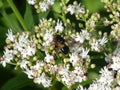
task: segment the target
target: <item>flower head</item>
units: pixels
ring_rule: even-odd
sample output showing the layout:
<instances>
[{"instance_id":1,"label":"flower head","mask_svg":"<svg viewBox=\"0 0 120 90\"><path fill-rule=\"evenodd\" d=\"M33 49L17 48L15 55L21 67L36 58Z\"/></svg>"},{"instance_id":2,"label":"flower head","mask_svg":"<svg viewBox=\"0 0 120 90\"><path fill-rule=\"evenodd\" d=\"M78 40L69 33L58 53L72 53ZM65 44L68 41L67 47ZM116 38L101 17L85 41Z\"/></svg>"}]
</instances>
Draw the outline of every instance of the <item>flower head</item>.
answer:
<instances>
[{"instance_id":1,"label":"flower head","mask_svg":"<svg viewBox=\"0 0 120 90\"><path fill-rule=\"evenodd\" d=\"M81 57L84 58L89 58L88 52L89 54L89 49L85 48L87 49L82 48L82 52L80 54Z\"/></svg>"},{"instance_id":2,"label":"flower head","mask_svg":"<svg viewBox=\"0 0 120 90\"><path fill-rule=\"evenodd\" d=\"M100 74L101 72L101 75L99 79L97 81L105 85L111 85L112 81L113 83L114 78L113 73L110 71L109 71L107 67L103 67L105 68L101 69Z\"/></svg>"},{"instance_id":3,"label":"flower head","mask_svg":"<svg viewBox=\"0 0 120 90\"><path fill-rule=\"evenodd\" d=\"M58 18L57 25L55 27L56 32L59 31L59 32L63 32L64 28L62 25L62 23Z\"/></svg>"},{"instance_id":4,"label":"flower head","mask_svg":"<svg viewBox=\"0 0 120 90\"><path fill-rule=\"evenodd\" d=\"M91 44L91 48L92 50L99 51L99 42L95 40L93 40L93 42Z\"/></svg>"},{"instance_id":5,"label":"flower head","mask_svg":"<svg viewBox=\"0 0 120 90\"><path fill-rule=\"evenodd\" d=\"M40 84L41 84L45 87L50 87L51 85L51 79L44 74L46 73L42 73L40 76L40 74L35 78L34 82Z\"/></svg>"},{"instance_id":6,"label":"flower head","mask_svg":"<svg viewBox=\"0 0 120 90\"><path fill-rule=\"evenodd\" d=\"M13 34L11 29L8 29L8 33L5 35L7 35L7 39L11 41L12 42L14 42L15 36Z\"/></svg>"},{"instance_id":7,"label":"flower head","mask_svg":"<svg viewBox=\"0 0 120 90\"><path fill-rule=\"evenodd\" d=\"M26 58L35 54L36 50L36 48L34 44L33 45L33 40L31 39L30 41L28 38L28 34L23 33L23 34L19 36L18 41L15 42L14 47L15 48L19 51L17 52L20 52L22 56L22 58Z\"/></svg>"},{"instance_id":8,"label":"flower head","mask_svg":"<svg viewBox=\"0 0 120 90\"><path fill-rule=\"evenodd\" d=\"M54 57L51 55L47 53L46 52L46 57L44 59L45 62L49 63L54 61Z\"/></svg>"},{"instance_id":9,"label":"flower head","mask_svg":"<svg viewBox=\"0 0 120 90\"><path fill-rule=\"evenodd\" d=\"M46 11L50 8L49 7L47 3L45 2L40 2L39 4L41 11L45 12Z\"/></svg>"},{"instance_id":10,"label":"flower head","mask_svg":"<svg viewBox=\"0 0 120 90\"><path fill-rule=\"evenodd\" d=\"M4 66L2 67L6 67L6 64L11 62L11 59L12 61L14 57L13 50L9 50L6 46L3 57L1 58L1 62L0 63Z\"/></svg>"},{"instance_id":11,"label":"flower head","mask_svg":"<svg viewBox=\"0 0 120 90\"><path fill-rule=\"evenodd\" d=\"M103 38L98 40L100 45L102 46L106 45L104 44L107 43L108 40L107 39L104 35Z\"/></svg>"},{"instance_id":12,"label":"flower head","mask_svg":"<svg viewBox=\"0 0 120 90\"><path fill-rule=\"evenodd\" d=\"M49 46L50 44L53 40L53 32L51 31L46 30L46 31L43 37L44 42L43 45L45 46Z\"/></svg>"},{"instance_id":13,"label":"flower head","mask_svg":"<svg viewBox=\"0 0 120 90\"><path fill-rule=\"evenodd\" d=\"M85 9L84 8L79 5L81 4L77 4L73 5L68 5L67 9L68 13L69 11L71 15L78 13L80 14L84 14L85 13Z\"/></svg>"},{"instance_id":14,"label":"flower head","mask_svg":"<svg viewBox=\"0 0 120 90\"><path fill-rule=\"evenodd\" d=\"M25 60L22 60L19 62L20 68L25 69L27 68L27 64L31 63L30 62L24 59Z\"/></svg>"}]
</instances>

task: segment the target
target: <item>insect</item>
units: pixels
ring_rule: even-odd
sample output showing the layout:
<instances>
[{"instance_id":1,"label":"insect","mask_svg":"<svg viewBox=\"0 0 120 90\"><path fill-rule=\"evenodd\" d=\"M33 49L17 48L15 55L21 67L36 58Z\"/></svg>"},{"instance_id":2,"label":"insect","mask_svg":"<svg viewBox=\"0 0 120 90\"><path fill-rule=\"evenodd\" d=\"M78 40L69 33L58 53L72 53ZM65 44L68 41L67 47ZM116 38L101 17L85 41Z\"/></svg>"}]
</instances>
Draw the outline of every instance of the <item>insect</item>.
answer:
<instances>
[{"instance_id":1,"label":"insect","mask_svg":"<svg viewBox=\"0 0 120 90\"><path fill-rule=\"evenodd\" d=\"M68 54L69 52L69 47L67 46L65 41L64 38L59 35L54 35L54 41L56 50L58 47L64 54Z\"/></svg>"}]
</instances>

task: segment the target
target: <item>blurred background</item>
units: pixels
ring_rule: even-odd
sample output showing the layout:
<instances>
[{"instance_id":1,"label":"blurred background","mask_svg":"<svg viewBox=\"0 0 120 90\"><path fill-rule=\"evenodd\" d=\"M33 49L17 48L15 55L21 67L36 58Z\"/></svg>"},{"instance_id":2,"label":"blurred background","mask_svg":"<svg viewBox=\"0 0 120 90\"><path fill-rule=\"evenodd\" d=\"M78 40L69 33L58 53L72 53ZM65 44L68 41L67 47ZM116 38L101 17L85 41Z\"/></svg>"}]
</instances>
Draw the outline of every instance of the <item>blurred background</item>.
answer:
<instances>
[{"instance_id":1,"label":"blurred background","mask_svg":"<svg viewBox=\"0 0 120 90\"><path fill-rule=\"evenodd\" d=\"M27 75L26 75L20 72L22 71L16 70L15 70L13 66L9 65L5 68L0 65L0 90L34 90L66 90L60 82L55 83L55 85L49 89L46 89L39 85L34 84L33 81L27 78ZM13 33L20 32L24 31L17 19L14 13L7 2L7 0L0 0L0 58L3 54L4 47L6 44L5 42L7 30L10 28L13 30ZM40 18L44 17L45 18L49 18L51 13L52 12L48 12L40 14L39 15L35 12L34 7L27 4L26 0L13 0L14 3L27 24L28 28L31 29L31 28L33 29L34 24L37 24ZM75 0L81 3L87 8L89 9L91 14L95 12L98 12L102 14L103 15L105 14L103 4L99 1L101 0ZM97 68L91 69L89 71L89 76L91 79L91 80L96 78L97 76L98 78L98 71L99 71L101 67L105 65L105 61L102 59L100 60L92 60L92 63L95 63L97 66ZM94 52L90 54L93 55L97 54L99 55L103 53L94 53ZM88 82L90 81L87 82L88 84L92 81ZM73 3L71 2L70 2L71 4ZM100 61L102 62L97 62Z\"/></svg>"}]
</instances>

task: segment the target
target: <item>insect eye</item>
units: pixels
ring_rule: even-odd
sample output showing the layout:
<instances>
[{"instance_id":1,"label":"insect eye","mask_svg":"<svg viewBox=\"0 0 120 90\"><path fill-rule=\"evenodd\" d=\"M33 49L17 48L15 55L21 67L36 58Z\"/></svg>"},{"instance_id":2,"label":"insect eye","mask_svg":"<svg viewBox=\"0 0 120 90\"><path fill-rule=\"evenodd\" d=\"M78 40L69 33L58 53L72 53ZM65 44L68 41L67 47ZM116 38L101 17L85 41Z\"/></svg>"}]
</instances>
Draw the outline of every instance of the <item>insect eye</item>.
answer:
<instances>
[{"instance_id":1,"label":"insect eye","mask_svg":"<svg viewBox=\"0 0 120 90\"><path fill-rule=\"evenodd\" d=\"M67 46L63 46L65 47L61 48L61 50L64 54L68 54L69 52L69 47Z\"/></svg>"}]
</instances>

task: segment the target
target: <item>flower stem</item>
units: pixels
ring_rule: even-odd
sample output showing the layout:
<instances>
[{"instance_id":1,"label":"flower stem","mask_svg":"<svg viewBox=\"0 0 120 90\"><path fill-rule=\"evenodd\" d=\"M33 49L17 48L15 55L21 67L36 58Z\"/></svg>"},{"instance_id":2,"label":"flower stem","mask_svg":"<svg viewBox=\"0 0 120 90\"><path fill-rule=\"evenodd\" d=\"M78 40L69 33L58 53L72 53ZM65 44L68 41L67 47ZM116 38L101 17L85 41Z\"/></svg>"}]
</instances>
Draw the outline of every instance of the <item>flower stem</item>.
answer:
<instances>
[{"instance_id":1,"label":"flower stem","mask_svg":"<svg viewBox=\"0 0 120 90\"><path fill-rule=\"evenodd\" d=\"M18 10L14 4L12 0L7 0L7 1L15 14L17 18L22 26L24 30L28 30L23 18L22 17Z\"/></svg>"}]
</instances>

